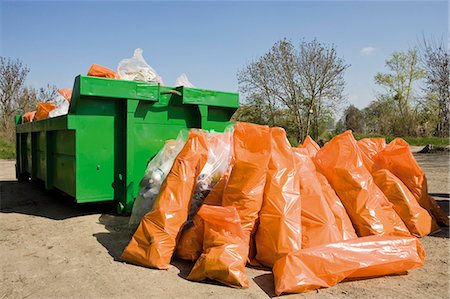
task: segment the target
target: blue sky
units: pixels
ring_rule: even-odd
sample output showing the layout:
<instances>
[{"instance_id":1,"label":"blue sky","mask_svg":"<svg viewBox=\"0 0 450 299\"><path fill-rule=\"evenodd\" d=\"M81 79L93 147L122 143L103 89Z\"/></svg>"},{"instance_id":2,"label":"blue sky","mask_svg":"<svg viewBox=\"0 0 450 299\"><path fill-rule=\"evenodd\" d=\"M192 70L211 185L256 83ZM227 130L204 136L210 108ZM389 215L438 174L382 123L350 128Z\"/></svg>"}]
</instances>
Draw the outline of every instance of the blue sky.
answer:
<instances>
[{"instance_id":1,"label":"blue sky","mask_svg":"<svg viewBox=\"0 0 450 299\"><path fill-rule=\"evenodd\" d=\"M286 37L296 43L303 39L308 40L315 38L322 42L336 45L338 53L351 66L346 73L346 92L349 102L361 108L373 100L377 90L373 78L376 72L385 70L384 62L393 51L406 49L417 44L422 35L439 37L448 35L449 27L448 18L449 10L447 1L381 2L176 2L88 2L82 1L74 2L2 1L0 5L1 37L0 55L22 59L31 69L27 83L38 88L48 83L63 87L71 87L76 74L85 74L93 62L116 70L119 60L132 56L134 48L141 47L147 61L162 77L166 85L173 85L178 75L185 71L193 85L202 88L237 92L236 72L247 63L265 53L277 41Z\"/></svg>"}]
</instances>

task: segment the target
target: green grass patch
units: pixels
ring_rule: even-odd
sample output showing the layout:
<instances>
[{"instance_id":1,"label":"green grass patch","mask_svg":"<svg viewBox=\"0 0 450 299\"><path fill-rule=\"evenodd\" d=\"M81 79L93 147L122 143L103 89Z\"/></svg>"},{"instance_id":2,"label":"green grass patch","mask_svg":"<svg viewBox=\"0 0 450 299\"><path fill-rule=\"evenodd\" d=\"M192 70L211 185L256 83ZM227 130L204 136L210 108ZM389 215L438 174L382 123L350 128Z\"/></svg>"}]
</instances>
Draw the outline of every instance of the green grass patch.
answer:
<instances>
[{"instance_id":1,"label":"green grass patch","mask_svg":"<svg viewBox=\"0 0 450 299\"><path fill-rule=\"evenodd\" d=\"M14 142L10 142L3 139L0 139L0 159L7 159L11 160L15 159L15 146Z\"/></svg>"},{"instance_id":2,"label":"green grass patch","mask_svg":"<svg viewBox=\"0 0 450 299\"><path fill-rule=\"evenodd\" d=\"M400 137L402 138L411 145L418 146L424 146L429 144L433 145L437 145L444 146L450 145L450 138L440 137L411 137L405 136L407 137ZM358 140L365 138L373 138L378 137L385 138L387 143L388 143L397 137L393 136L380 135L372 134L360 134L354 133L355 138Z\"/></svg>"}]
</instances>

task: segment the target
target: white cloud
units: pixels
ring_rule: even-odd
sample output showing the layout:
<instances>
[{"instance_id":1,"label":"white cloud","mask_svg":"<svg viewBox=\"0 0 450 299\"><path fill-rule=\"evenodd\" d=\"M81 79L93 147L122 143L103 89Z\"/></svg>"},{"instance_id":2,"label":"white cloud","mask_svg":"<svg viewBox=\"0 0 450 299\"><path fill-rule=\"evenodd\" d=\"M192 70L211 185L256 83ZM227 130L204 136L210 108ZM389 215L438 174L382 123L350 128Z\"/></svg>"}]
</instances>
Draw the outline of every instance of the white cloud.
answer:
<instances>
[{"instance_id":1,"label":"white cloud","mask_svg":"<svg viewBox=\"0 0 450 299\"><path fill-rule=\"evenodd\" d=\"M367 47L365 47L360 50L360 54L363 56L368 56L374 53L377 49L375 47L369 46Z\"/></svg>"}]
</instances>

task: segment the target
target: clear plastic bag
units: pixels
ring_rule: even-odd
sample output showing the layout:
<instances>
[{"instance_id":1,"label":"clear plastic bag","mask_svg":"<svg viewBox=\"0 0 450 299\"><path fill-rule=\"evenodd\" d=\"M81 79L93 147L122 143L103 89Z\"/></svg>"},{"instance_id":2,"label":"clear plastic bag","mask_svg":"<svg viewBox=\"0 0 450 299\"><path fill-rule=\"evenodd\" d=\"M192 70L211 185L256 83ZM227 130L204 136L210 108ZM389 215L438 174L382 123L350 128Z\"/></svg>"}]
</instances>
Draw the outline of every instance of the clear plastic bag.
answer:
<instances>
[{"instance_id":1,"label":"clear plastic bag","mask_svg":"<svg viewBox=\"0 0 450 299\"><path fill-rule=\"evenodd\" d=\"M60 89L59 88L58 93L54 100L52 101L56 106L56 108L50 111L48 115L49 118L55 117L67 114L70 106L70 100L72 92L72 90L68 89Z\"/></svg>"},{"instance_id":2,"label":"clear plastic bag","mask_svg":"<svg viewBox=\"0 0 450 299\"><path fill-rule=\"evenodd\" d=\"M68 112L70 105L68 101L64 99L64 101L55 109L49 112L49 118L55 117L63 115L66 115Z\"/></svg>"},{"instance_id":3,"label":"clear plastic bag","mask_svg":"<svg viewBox=\"0 0 450 299\"><path fill-rule=\"evenodd\" d=\"M122 80L138 81L159 83L159 84L163 85L163 82L161 78L153 68L148 65L144 59L142 54L143 50L139 48L135 49L133 57L121 60L118 65L117 72Z\"/></svg>"},{"instance_id":4,"label":"clear plastic bag","mask_svg":"<svg viewBox=\"0 0 450 299\"><path fill-rule=\"evenodd\" d=\"M195 191L192 200L186 225L187 228L192 221L193 217L197 212L199 210L205 199L227 170L231 162L233 151L233 126L229 126L224 133L218 133L212 132L207 134L207 138L209 139L208 158L206 163L197 179Z\"/></svg>"},{"instance_id":5,"label":"clear plastic bag","mask_svg":"<svg viewBox=\"0 0 450 299\"><path fill-rule=\"evenodd\" d=\"M193 88L194 86L188 79L187 75L184 73L182 73L176 80L175 85L176 87L180 86L189 87Z\"/></svg>"},{"instance_id":6,"label":"clear plastic bag","mask_svg":"<svg viewBox=\"0 0 450 299\"><path fill-rule=\"evenodd\" d=\"M135 231L143 216L152 210L153 205L160 190L161 186L170 170L171 169L175 159L185 145L187 139L188 133L187 131L181 131L176 140L169 140L160 151L148 164L143 178L140 183L140 191L134 203L131 216L129 222L129 228L133 231Z\"/></svg>"}]
</instances>

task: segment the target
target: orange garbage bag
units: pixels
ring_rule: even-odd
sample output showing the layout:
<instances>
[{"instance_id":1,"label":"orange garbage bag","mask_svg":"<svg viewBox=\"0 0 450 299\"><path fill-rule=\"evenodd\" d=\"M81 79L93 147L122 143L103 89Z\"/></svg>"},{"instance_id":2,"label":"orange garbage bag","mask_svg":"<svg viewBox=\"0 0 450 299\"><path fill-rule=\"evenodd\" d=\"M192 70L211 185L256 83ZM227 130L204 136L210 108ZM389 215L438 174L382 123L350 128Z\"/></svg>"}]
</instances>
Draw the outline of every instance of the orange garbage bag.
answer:
<instances>
[{"instance_id":1,"label":"orange garbage bag","mask_svg":"<svg viewBox=\"0 0 450 299\"><path fill-rule=\"evenodd\" d=\"M72 94L72 89L64 88L60 89L58 91L66 100L70 102Z\"/></svg>"},{"instance_id":2,"label":"orange garbage bag","mask_svg":"<svg viewBox=\"0 0 450 299\"><path fill-rule=\"evenodd\" d=\"M387 236L370 236L301 250L295 253L284 256L276 262L273 269L276 294L289 293L299 293L333 286L347 278L357 279L396 274L424 265L425 252L419 240L415 237Z\"/></svg>"},{"instance_id":3,"label":"orange garbage bag","mask_svg":"<svg viewBox=\"0 0 450 299\"><path fill-rule=\"evenodd\" d=\"M196 214L193 218L193 223L189 226L184 228L180 237L177 242L176 247L176 256L182 259L186 260L195 261L199 258L203 251L203 244L204 226L203 219Z\"/></svg>"},{"instance_id":4,"label":"orange garbage bag","mask_svg":"<svg viewBox=\"0 0 450 299\"><path fill-rule=\"evenodd\" d=\"M419 204L431 214L440 224L448 226L449 224L448 215L443 211L432 197L428 195L428 189L426 175L420 167L409 149L409 144L401 138L396 138L387 145L385 149L379 152L374 158L375 166L374 170L382 169L384 168L389 170L405 184L414 196Z\"/></svg>"},{"instance_id":5,"label":"orange garbage bag","mask_svg":"<svg viewBox=\"0 0 450 299\"><path fill-rule=\"evenodd\" d=\"M301 221L300 179L294 165L295 161L291 147L283 128L271 128L271 141L272 145L264 194L263 202L259 216L259 225L255 236L256 250L256 257L257 261L266 266L271 267L277 259L284 255L301 249Z\"/></svg>"},{"instance_id":6,"label":"orange garbage bag","mask_svg":"<svg viewBox=\"0 0 450 299\"><path fill-rule=\"evenodd\" d=\"M315 158L315 161L321 173L325 175L344 205L356 231L359 236L391 234L409 235L409 231L404 224L401 219L394 210L392 205L381 191L375 184L369 171L364 167L361 156L361 153L351 132L347 131L335 137L319 150Z\"/></svg>"},{"instance_id":7,"label":"orange garbage bag","mask_svg":"<svg viewBox=\"0 0 450 299\"><path fill-rule=\"evenodd\" d=\"M271 146L270 137L270 130L267 126L238 122L234 128L234 164L227 184L224 189L222 201L222 206L234 206L239 214L243 230L249 244L251 235L254 234L255 223L258 218L258 214L262 206L264 189L265 185Z\"/></svg>"},{"instance_id":8,"label":"orange garbage bag","mask_svg":"<svg viewBox=\"0 0 450 299\"><path fill-rule=\"evenodd\" d=\"M329 206L334 216L339 230L342 236L342 240L354 239L358 237L355 231L352 223L341 201L334 190L329 183L325 176L319 172L316 172L317 177L321 185L323 195Z\"/></svg>"},{"instance_id":9,"label":"orange garbage bag","mask_svg":"<svg viewBox=\"0 0 450 299\"><path fill-rule=\"evenodd\" d=\"M209 278L233 287L237 287L248 288L248 280L245 274L245 265L247 260L248 248L248 242L244 234L238 212L235 207L231 206L227 207L202 205L196 216L203 218L204 224L204 240L203 245L204 253L200 256L187 278L188 280L199 281Z\"/></svg>"},{"instance_id":10,"label":"orange garbage bag","mask_svg":"<svg viewBox=\"0 0 450 299\"><path fill-rule=\"evenodd\" d=\"M343 234L339 229L334 216L323 194L321 185L316 175L316 168L306 149L297 148L293 148L295 159L296 168L300 178L301 212L302 240L302 248L306 248L343 240Z\"/></svg>"},{"instance_id":11,"label":"orange garbage bag","mask_svg":"<svg viewBox=\"0 0 450 299\"><path fill-rule=\"evenodd\" d=\"M427 235L438 228L436 224L428 212L419 205L411 192L407 188L400 179L399 179L388 170L386 169L380 169L372 174L375 182L393 205L394 209L401 218L411 233L416 236L421 237Z\"/></svg>"},{"instance_id":12,"label":"orange garbage bag","mask_svg":"<svg viewBox=\"0 0 450 299\"><path fill-rule=\"evenodd\" d=\"M357 144L361 151L370 159L372 159L375 155L386 147L386 142L384 138L364 138L362 139L357 141Z\"/></svg>"},{"instance_id":13,"label":"orange garbage bag","mask_svg":"<svg viewBox=\"0 0 450 299\"><path fill-rule=\"evenodd\" d=\"M33 121L35 117L36 111L31 111L33 112L27 112L24 114L23 114L22 118L22 122L24 123L28 122L32 122Z\"/></svg>"},{"instance_id":14,"label":"orange garbage bag","mask_svg":"<svg viewBox=\"0 0 450 299\"><path fill-rule=\"evenodd\" d=\"M120 79L119 75L115 72L107 68L97 64L92 64L87 74L87 76L101 77L105 78Z\"/></svg>"},{"instance_id":15,"label":"orange garbage bag","mask_svg":"<svg viewBox=\"0 0 450 299\"><path fill-rule=\"evenodd\" d=\"M57 108L58 107L54 104L50 102L38 102L38 105L36 113L34 119L36 121L48 118L49 112Z\"/></svg>"},{"instance_id":16,"label":"orange garbage bag","mask_svg":"<svg viewBox=\"0 0 450 299\"><path fill-rule=\"evenodd\" d=\"M298 148L305 148L308 152L310 157L314 157L319 150L320 150L320 146L308 135L307 135L303 143L303 145L299 145Z\"/></svg>"},{"instance_id":17,"label":"orange garbage bag","mask_svg":"<svg viewBox=\"0 0 450 299\"><path fill-rule=\"evenodd\" d=\"M131 263L153 268L165 269L169 267L170 261L175 249L177 237L188 216L188 212L194 189L196 178L206 161L207 157L207 140L204 132L192 130L189 133L189 138L184 147L175 160L171 170L163 184L159 194L154 204L152 211L146 214L141 221L139 226L128 245L122 254L122 259Z\"/></svg>"},{"instance_id":18,"label":"orange garbage bag","mask_svg":"<svg viewBox=\"0 0 450 299\"><path fill-rule=\"evenodd\" d=\"M179 258L193 261L197 260L200 256L202 252L203 248L203 220L196 214L193 219L193 224L183 229L182 233L177 243L176 248L176 254ZM231 165L228 169L204 200L204 204L212 206L220 206L222 201L223 191L225 187L229 177L231 170Z\"/></svg>"}]
</instances>

